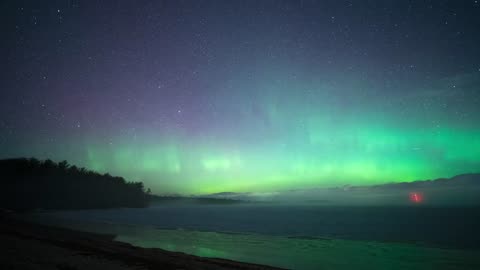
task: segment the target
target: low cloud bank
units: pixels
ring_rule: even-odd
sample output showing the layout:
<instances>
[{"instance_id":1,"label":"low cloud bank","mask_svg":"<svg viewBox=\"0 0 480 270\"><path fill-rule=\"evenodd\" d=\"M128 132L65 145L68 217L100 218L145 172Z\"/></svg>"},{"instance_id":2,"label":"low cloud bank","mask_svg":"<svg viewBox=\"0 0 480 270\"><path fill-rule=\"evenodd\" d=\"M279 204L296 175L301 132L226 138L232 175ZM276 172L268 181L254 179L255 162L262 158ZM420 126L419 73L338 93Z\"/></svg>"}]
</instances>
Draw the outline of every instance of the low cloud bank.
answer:
<instances>
[{"instance_id":1,"label":"low cloud bank","mask_svg":"<svg viewBox=\"0 0 480 270\"><path fill-rule=\"evenodd\" d=\"M213 198L218 198L277 203L300 204L327 205L353 206L360 205L373 205L377 206L388 205L411 205L413 204L431 206L480 206L480 174L464 174L449 178L445 178L433 180L418 181L406 183L395 183L371 186L346 186L331 188L302 189L264 193L243 193L225 192L213 194L206 197Z\"/></svg>"}]
</instances>

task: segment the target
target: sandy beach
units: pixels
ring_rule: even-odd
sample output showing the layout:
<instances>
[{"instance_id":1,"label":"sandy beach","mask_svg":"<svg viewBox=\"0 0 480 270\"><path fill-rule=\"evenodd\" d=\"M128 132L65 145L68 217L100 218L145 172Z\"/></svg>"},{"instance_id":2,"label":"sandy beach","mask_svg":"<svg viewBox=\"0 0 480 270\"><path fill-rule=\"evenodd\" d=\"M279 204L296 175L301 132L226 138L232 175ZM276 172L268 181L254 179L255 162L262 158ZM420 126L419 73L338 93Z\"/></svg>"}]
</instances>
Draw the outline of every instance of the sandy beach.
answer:
<instances>
[{"instance_id":1,"label":"sandy beach","mask_svg":"<svg viewBox=\"0 0 480 270\"><path fill-rule=\"evenodd\" d=\"M0 217L0 243L2 252L0 254L0 269L36 269L40 270L47 269L74 270L87 269L91 270L100 269L234 269L279 269L273 267L244 263L221 259L204 258L177 252L171 252L154 248L142 248L133 246L129 244L113 241L114 235L106 235L82 232L65 229L34 224L24 222L7 215Z\"/></svg>"}]
</instances>

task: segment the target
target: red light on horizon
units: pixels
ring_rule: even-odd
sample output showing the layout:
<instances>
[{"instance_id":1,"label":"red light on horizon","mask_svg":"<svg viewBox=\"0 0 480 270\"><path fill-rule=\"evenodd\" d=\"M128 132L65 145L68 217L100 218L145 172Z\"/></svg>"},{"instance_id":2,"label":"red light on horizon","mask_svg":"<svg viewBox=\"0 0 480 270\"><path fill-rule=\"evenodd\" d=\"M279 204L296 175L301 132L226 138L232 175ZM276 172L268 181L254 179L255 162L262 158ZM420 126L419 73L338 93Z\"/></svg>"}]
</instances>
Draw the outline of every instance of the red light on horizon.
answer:
<instances>
[{"instance_id":1,"label":"red light on horizon","mask_svg":"<svg viewBox=\"0 0 480 270\"><path fill-rule=\"evenodd\" d=\"M421 193L415 192L411 192L409 196L411 202L416 203L421 203L423 200L423 195Z\"/></svg>"}]
</instances>

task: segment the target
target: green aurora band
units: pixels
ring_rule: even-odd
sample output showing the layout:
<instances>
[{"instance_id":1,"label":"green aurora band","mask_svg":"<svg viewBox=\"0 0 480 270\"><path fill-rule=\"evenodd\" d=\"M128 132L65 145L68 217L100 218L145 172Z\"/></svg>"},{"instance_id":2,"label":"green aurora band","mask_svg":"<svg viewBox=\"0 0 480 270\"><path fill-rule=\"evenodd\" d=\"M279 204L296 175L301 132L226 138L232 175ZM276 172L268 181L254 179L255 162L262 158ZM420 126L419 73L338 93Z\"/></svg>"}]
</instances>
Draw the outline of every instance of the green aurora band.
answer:
<instances>
[{"instance_id":1,"label":"green aurora band","mask_svg":"<svg viewBox=\"0 0 480 270\"><path fill-rule=\"evenodd\" d=\"M349 184L355 185L376 184L395 181L408 181L436 178L470 172L479 165L480 141L480 132L473 132L445 129L437 130L415 131L381 130L370 128L353 133L349 131L342 135L334 135L312 132L310 141L294 150L284 145L263 146L259 149L216 150L212 147L202 147L186 146L179 143L124 143L120 141L113 143L114 147L92 146L88 148L88 167L100 171L110 171L112 167L116 173L139 179L162 179L156 186L153 180L147 184L156 190L164 190L171 192L208 193L226 191L263 191L313 187L324 187Z\"/></svg>"},{"instance_id":2,"label":"green aurora band","mask_svg":"<svg viewBox=\"0 0 480 270\"><path fill-rule=\"evenodd\" d=\"M181 126L170 125L163 129L151 127L137 128L135 135L114 131L107 141L98 138L98 132L71 138L62 145L27 147L26 149L36 149L40 156L50 147L51 156L64 158L75 164L99 171L122 176L129 180L140 180L155 193L205 194L225 191L238 192L263 192L292 189L349 185L369 185L449 177L459 174L480 171L480 126L476 118L479 114L477 107L463 105L479 85L478 75L464 75L463 77L445 79L432 86L386 99L375 87L363 82L355 84L348 79L344 85L320 83L305 83L300 87L295 82L281 81L276 84L253 87L249 93L231 90L218 93L216 97L219 112L223 118L208 119L210 123L195 134ZM456 85L455 94L445 94L452 84ZM245 99L250 93L252 106ZM182 116L188 118L188 111Z\"/></svg>"},{"instance_id":3,"label":"green aurora band","mask_svg":"<svg viewBox=\"0 0 480 270\"><path fill-rule=\"evenodd\" d=\"M226 191L244 192L249 191L259 192L277 190L345 185L367 185L448 177L467 172L477 172L480 167L480 126L474 120L462 119L458 121L455 117L468 114L455 97L443 95L445 89L440 86L433 92L424 90L414 96L400 97L396 100L386 102L370 93L362 97L344 91L345 95L355 96L355 100L344 106L343 100L329 98L333 88L323 85L319 91L298 90L302 95L292 96L273 87L267 88L258 109L253 112L243 107L224 111L228 114L233 110L232 120L237 117L238 129L231 125L218 136L218 132L193 137L179 129L154 139L152 131L145 131L142 142L120 137L110 145L88 145L88 156L86 166L101 171L110 171L137 179L145 179L155 192L173 192L203 194ZM472 77L465 76L452 83L471 85ZM227 104L232 104L234 97L223 97ZM461 94L468 93L465 85ZM312 98L320 103L309 103Z\"/></svg>"}]
</instances>

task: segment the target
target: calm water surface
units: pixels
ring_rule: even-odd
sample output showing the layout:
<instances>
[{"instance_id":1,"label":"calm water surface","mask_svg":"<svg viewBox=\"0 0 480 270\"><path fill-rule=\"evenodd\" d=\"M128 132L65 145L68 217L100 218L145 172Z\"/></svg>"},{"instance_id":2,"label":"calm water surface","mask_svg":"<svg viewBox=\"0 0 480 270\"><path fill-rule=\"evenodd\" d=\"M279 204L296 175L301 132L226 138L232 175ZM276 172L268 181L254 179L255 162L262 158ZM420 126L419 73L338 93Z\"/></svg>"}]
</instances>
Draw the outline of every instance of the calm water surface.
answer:
<instances>
[{"instance_id":1,"label":"calm water surface","mask_svg":"<svg viewBox=\"0 0 480 270\"><path fill-rule=\"evenodd\" d=\"M118 240L145 247L156 247L208 257L218 257L298 269L349 269L353 266L358 269L480 269L480 235L476 231L480 226L480 211L475 208L374 207L281 206L248 204L243 205L158 205L143 209L123 209L68 211L35 214L33 218L39 221L83 230L116 234Z\"/></svg>"}]
</instances>

